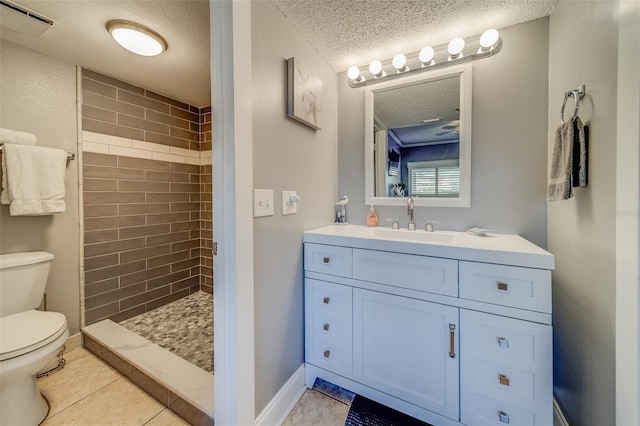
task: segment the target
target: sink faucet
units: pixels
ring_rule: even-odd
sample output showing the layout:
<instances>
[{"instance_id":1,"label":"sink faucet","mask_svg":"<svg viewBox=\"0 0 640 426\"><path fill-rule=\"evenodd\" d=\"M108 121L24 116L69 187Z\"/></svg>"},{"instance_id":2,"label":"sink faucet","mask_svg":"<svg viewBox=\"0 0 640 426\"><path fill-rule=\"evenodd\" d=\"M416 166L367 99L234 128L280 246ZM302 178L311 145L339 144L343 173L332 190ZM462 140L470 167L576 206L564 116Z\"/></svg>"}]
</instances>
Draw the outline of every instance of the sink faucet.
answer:
<instances>
[{"instance_id":1,"label":"sink faucet","mask_svg":"<svg viewBox=\"0 0 640 426\"><path fill-rule=\"evenodd\" d=\"M413 200L411 196L409 196L407 202L407 214L409 215L409 219L408 230L414 230L416 229L414 221L414 204Z\"/></svg>"}]
</instances>

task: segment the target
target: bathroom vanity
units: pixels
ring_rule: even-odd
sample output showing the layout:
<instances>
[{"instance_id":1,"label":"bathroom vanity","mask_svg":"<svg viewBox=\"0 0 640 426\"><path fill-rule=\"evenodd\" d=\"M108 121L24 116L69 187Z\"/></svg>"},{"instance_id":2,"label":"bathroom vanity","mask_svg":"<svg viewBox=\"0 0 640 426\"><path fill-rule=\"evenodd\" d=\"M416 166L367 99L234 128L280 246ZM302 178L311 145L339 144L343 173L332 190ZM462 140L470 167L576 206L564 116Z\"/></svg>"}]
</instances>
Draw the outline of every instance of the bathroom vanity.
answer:
<instances>
[{"instance_id":1,"label":"bathroom vanity","mask_svg":"<svg viewBox=\"0 0 640 426\"><path fill-rule=\"evenodd\" d=\"M435 425L461 424L470 425L552 425L552 358L551 271L554 267L554 256L517 235L492 234L482 237L459 232L429 232L333 225L304 233L305 305L305 341L306 383L310 388L318 377Z\"/></svg>"}]
</instances>

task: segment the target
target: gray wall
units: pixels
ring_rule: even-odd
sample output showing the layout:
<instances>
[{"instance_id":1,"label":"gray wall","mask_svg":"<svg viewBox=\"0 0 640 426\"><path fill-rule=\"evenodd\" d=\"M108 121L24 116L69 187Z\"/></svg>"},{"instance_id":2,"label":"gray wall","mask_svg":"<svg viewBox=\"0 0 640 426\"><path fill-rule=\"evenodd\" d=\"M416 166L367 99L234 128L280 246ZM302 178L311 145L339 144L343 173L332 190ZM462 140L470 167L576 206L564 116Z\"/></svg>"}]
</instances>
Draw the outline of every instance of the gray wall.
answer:
<instances>
[{"instance_id":1,"label":"gray wall","mask_svg":"<svg viewBox=\"0 0 640 426\"><path fill-rule=\"evenodd\" d=\"M421 228L427 219L439 221L441 229L461 230L470 225L477 225L493 229L501 233L516 233L541 246L546 247L546 178L547 150L548 18L538 20L506 28L500 30L504 41L502 51L496 56L473 63L472 146L472 179L471 208L442 208L416 207L415 222ZM350 223L365 224L366 205L364 199L364 90L348 87L346 73L338 75L339 97L339 170L338 193L350 195L347 218ZM380 217L379 224L388 227L387 218L399 218L403 228L409 221L404 208L376 206Z\"/></svg>"},{"instance_id":2,"label":"gray wall","mask_svg":"<svg viewBox=\"0 0 640 426\"><path fill-rule=\"evenodd\" d=\"M76 67L5 41L0 41L0 127L23 131L35 134L41 146L65 149L70 152L77 152ZM0 205L0 253L41 250L49 251L55 256L49 276L47 291L48 309L65 314L71 334L79 332L79 233L78 204L78 159L68 162L65 180L66 192L66 212L55 215L36 217L10 217L8 206Z\"/></svg>"},{"instance_id":3,"label":"gray wall","mask_svg":"<svg viewBox=\"0 0 640 426\"><path fill-rule=\"evenodd\" d=\"M582 83L586 84L587 96L581 103L580 117L590 125L589 186L575 190L573 199L548 204L548 232L549 250L556 256L556 269L553 274L554 354L554 392L573 425L615 425L615 227L616 189L616 104L618 28L615 15L616 1L584 2L560 1L551 16L550 23L549 95L549 141L559 123L559 112L565 91L573 89Z\"/></svg>"},{"instance_id":4,"label":"gray wall","mask_svg":"<svg viewBox=\"0 0 640 426\"><path fill-rule=\"evenodd\" d=\"M275 216L254 219L255 328L256 415L260 413L277 392L303 362L303 307L302 236L303 231L329 224L333 219L333 203L336 196L337 174L337 75L333 70L289 23L271 2L252 2L253 142L253 166L254 188L275 190ZM322 130L316 131L286 117L286 60L291 56L300 61L323 82ZM281 216L281 190L296 190L301 198L296 215Z\"/></svg>"}]
</instances>

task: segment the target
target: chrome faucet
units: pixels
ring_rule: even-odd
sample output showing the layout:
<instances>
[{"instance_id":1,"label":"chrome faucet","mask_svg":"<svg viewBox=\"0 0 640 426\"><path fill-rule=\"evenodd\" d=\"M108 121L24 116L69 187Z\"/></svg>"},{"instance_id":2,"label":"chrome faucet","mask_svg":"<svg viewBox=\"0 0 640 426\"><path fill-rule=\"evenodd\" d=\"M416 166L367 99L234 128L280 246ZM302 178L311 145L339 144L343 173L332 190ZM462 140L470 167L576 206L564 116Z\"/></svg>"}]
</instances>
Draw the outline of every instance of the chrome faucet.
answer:
<instances>
[{"instance_id":1,"label":"chrome faucet","mask_svg":"<svg viewBox=\"0 0 640 426\"><path fill-rule=\"evenodd\" d=\"M409 219L408 230L414 230L416 229L414 221L414 204L413 200L411 196L409 196L407 202L407 214L409 215Z\"/></svg>"}]
</instances>

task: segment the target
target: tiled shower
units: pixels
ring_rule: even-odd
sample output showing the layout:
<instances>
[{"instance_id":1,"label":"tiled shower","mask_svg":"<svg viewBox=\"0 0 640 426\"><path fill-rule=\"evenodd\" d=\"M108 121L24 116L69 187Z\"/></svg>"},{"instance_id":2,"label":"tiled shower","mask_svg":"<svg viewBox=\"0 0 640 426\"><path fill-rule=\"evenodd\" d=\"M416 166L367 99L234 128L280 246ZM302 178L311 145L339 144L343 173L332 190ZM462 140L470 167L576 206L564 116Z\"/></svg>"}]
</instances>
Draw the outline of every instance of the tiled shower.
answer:
<instances>
[{"instance_id":1,"label":"tiled shower","mask_svg":"<svg viewBox=\"0 0 640 426\"><path fill-rule=\"evenodd\" d=\"M197 108L89 70L82 70L83 187L85 296L84 301L85 321L88 325L106 318L119 322L199 291L213 293L211 142L211 107Z\"/></svg>"}]
</instances>

